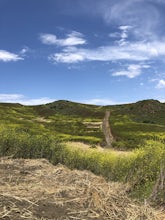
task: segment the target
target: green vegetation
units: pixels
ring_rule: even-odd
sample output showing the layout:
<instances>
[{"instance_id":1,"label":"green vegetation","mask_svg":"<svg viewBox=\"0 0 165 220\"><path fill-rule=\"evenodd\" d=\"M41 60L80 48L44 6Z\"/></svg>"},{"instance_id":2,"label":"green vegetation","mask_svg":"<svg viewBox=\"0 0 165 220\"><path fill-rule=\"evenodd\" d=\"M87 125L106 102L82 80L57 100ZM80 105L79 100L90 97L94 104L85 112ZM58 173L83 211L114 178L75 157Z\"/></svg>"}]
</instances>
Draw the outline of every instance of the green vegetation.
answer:
<instances>
[{"instance_id":1,"label":"green vegetation","mask_svg":"<svg viewBox=\"0 0 165 220\"><path fill-rule=\"evenodd\" d=\"M135 149L140 146L144 144L146 140L165 141L165 103L161 103L155 100L147 100L141 101L136 103L109 107L111 110L111 117L110 122L113 134L116 138L116 142L114 143L114 147L118 149Z\"/></svg>"},{"instance_id":2,"label":"green vegetation","mask_svg":"<svg viewBox=\"0 0 165 220\"><path fill-rule=\"evenodd\" d=\"M89 127L88 124L97 122L101 123L102 119L104 116L104 112L100 110L100 107L93 106L73 103L73 104L66 101L59 101L51 104L39 106L23 106L19 104L0 104L0 116L1 114L0 123L0 130L3 130L5 127L10 128L14 128L19 131L22 131L37 135L42 134L53 136L61 140L69 141L70 140L81 141L87 143L94 144L101 143L104 138L103 134L99 126ZM68 114L65 113L68 111ZM67 105L68 103L68 109Z\"/></svg>"},{"instance_id":3,"label":"green vegetation","mask_svg":"<svg viewBox=\"0 0 165 220\"><path fill-rule=\"evenodd\" d=\"M69 141L80 141L91 144L101 144L105 143L103 132L101 130L101 124L105 114L105 110L107 109L111 111L110 123L112 132L116 140L114 143L114 148L126 150L129 149L134 149L144 143L146 139L158 140L165 140L165 104L159 102L154 100L148 100L130 104L104 107L92 105L87 105L65 101L61 101L39 106L25 106L18 104L10 104L0 103L0 130L7 126L9 128L14 128L19 131L24 131L33 134L39 135L43 134L51 136L54 136L60 140Z\"/></svg>"},{"instance_id":4,"label":"green vegetation","mask_svg":"<svg viewBox=\"0 0 165 220\"><path fill-rule=\"evenodd\" d=\"M160 174L160 170L165 162L165 148L164 143L156 141L147 141L144 146L127 154L119 154L112 150L100 151L96 148L82 149L63 144L62 142L57 141L55 137L51 136L39 135L30 135L25 132L20 132L13 130L5 130L0 133L0 156L11 156L14 158L47 158L51 163L56 164L61 163L66 165L71 168L84 169L90 170L96 174L101 175L105 177L109 180L116 181L128 182L130 185L130 189L131 195L137 198L141 199L148 198L151 194L154 186ZM159 192L158 203L164 203L164 192Z\"/></svg>"},{"instance_id":5,"label":"green vegetation","mask_svg":"<svg viewBox=\"0 0 165 220\"><path fill-rule=\"evenodd\" d=\"M15 158L46 158L54 164L62 163L71 168L86 169L90 170L96 174L102 175L109 180L127 182L130 186L130 195L140 199L154 198L154 201L160 204L165 204L165 189L161 187L155 187L159 180L163 181L162 172L165 172L165 104L159 102L154 100L148 100L132 104L113 106L99 107L101 106L86 105L64 101L60 101L45 105L37 106L23 106L19 104L0 104L0 156L11 156ZM105 142L103 133L101 130L101 125L106 109L111 111L110 123L112 132L116 141L112 144L116 150L129 151L128 153L118 153L113 150L109 149L101 151L97 149L97 145L101 145ZM66 145L65 141L76 141L90 144L91 147L84 149L76 148L71 145Z\"/></svg>"}]
</instances>

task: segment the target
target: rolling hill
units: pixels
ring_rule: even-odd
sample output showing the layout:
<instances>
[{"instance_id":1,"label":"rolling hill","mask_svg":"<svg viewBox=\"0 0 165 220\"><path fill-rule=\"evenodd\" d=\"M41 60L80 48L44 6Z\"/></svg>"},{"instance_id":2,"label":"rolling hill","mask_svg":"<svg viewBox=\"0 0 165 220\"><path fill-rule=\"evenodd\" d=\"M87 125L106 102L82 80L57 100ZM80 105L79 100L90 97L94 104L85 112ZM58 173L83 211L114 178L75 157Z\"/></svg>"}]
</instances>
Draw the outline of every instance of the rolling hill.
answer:
<instances>
[{"instance_id":1,"label":"rolling hill","mask_svg":"<svg viewBox=\"0 0 165 220\"><path fill-rule=\"evenodd\" d=\"M0 157L24 158L31 159L45 158L54 165L61 163L72 169L76 168L80 170L89 170L98 175L104 176L107 180L129 184L129 196L133 197L141 201L146 200L150 203L165 206L165 108L165 104L155 100L145 100L129 104L106 106L89 105L62 100L44 105L32 106L24 106L20 104L0 103ZM113 136L112 146L109 148L106 144L106 139L104 135L103 128L106 112L111 115L106 119Z\"/></svg>"},{"instance_id":2,"label":"rolling hill","mask_svg":"<svg viewBox=\"0 0 165 220\"><path fill-rule=\"evenodd\" d=\"M155 100L148 100L140 101L136 103L110 106L103 106L89 105L61 100L49 104L36 106L24 106L19 104L1 103L0 106L0 129L3 130L4 128L15 129L18 131L22 131L34 134L40 134L51 135L62 141L80 141L85 143L106 145L104 135L102 131L101 126L106 110L111 111L110 124L115 141L113 145L115 148L128 149L136 148L140 144L146 139L164 139L165 127L165 104Z\"/></svg>"}]
</instances>

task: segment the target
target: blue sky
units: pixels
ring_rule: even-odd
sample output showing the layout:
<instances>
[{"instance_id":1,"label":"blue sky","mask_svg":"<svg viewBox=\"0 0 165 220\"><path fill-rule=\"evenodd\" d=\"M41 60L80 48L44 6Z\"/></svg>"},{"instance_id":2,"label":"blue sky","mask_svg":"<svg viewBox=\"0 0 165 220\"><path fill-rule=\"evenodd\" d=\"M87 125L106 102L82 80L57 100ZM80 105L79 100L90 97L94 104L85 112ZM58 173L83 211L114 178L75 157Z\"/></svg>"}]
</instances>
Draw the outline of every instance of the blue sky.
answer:
<instances>
[{"instance_id":1,"label":"blue sky","mask_svg":"<svg viewBox=\"0 0 165 220\"><path fill-rule=\"evenodd\" d=\"M62 99L86 103L103 105L135 102L139 100L148 99L155 99L165 102L165 0L51 0L0 0L0 7L0 102L17 102L28 105L42 104Z\"/></svg>"}]
</instances>

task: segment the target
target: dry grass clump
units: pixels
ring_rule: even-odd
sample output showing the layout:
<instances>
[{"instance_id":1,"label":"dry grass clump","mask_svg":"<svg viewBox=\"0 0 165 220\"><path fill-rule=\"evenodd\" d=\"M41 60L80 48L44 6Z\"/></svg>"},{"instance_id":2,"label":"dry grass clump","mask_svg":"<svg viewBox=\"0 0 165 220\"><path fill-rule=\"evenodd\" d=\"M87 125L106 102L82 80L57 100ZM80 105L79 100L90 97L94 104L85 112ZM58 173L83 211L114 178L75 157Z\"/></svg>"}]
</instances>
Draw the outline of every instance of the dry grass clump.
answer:
<instances>
[{"instance_id":1,"label":"dry grass clump","mask_svg":"<svg viewBox=\"0 0 165 220\"><path fill-rule=\"evenodd\" d=\"M129 188L125 185L111 182L107 182L101 177L95 175L88 171L71 170L61 165L55 166L51 165L46 159L35 160L31 160L0 158L0 219L9 220L31 219L32 220L66 220L77 219L86 220L95 219L102 220L106 219L113 220L161 220L165 219L165 213L158 210L155 210L147 205L140 205L128 198L126 191Z\"/></svg>"}]
</instances>

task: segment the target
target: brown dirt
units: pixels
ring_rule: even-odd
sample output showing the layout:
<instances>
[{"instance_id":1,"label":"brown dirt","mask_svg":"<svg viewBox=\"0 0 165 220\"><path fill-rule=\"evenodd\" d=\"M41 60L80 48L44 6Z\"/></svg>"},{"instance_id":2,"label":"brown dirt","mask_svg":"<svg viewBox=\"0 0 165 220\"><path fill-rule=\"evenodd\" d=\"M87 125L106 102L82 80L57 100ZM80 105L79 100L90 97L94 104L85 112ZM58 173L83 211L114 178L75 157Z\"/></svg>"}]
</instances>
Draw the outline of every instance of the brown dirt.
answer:
<instances>
[{"instance_id":1,"label":"brown dirt","mask_svg":"<svg viewBox=\"0 0 165 220\"><path fill-rule=\"evenodd\" d=\"M31 160L0 158L0 219L5 220L20 220L24 219L37 220L66 220L77 219L86 220L90 219L97 220L102 220L106 219L113 220L161 220L165 219L165 214L158 210L157 211L146 205L141 206L129 199L126 192L128 188L127 186L117 183L107 182L101 177L96 176L90 172L86 171L71 170L61 165L53 166L46 159L36 160Z\"/></svg>"},{"instance_id":2,"label":"brown dirt","mask_svg":"<svg viewBox=\"0 0 165 220\"><path fill-rule=\"evenodd\" d=\"M112 147L112 144L114 140L114 138L112 134L110 125L109 121L110 117L110 111L106 111L105 114L105 116L103 120L102 126L102 130L104 134L107 146L108 147Z\"/></svg>"}]
</instances>

